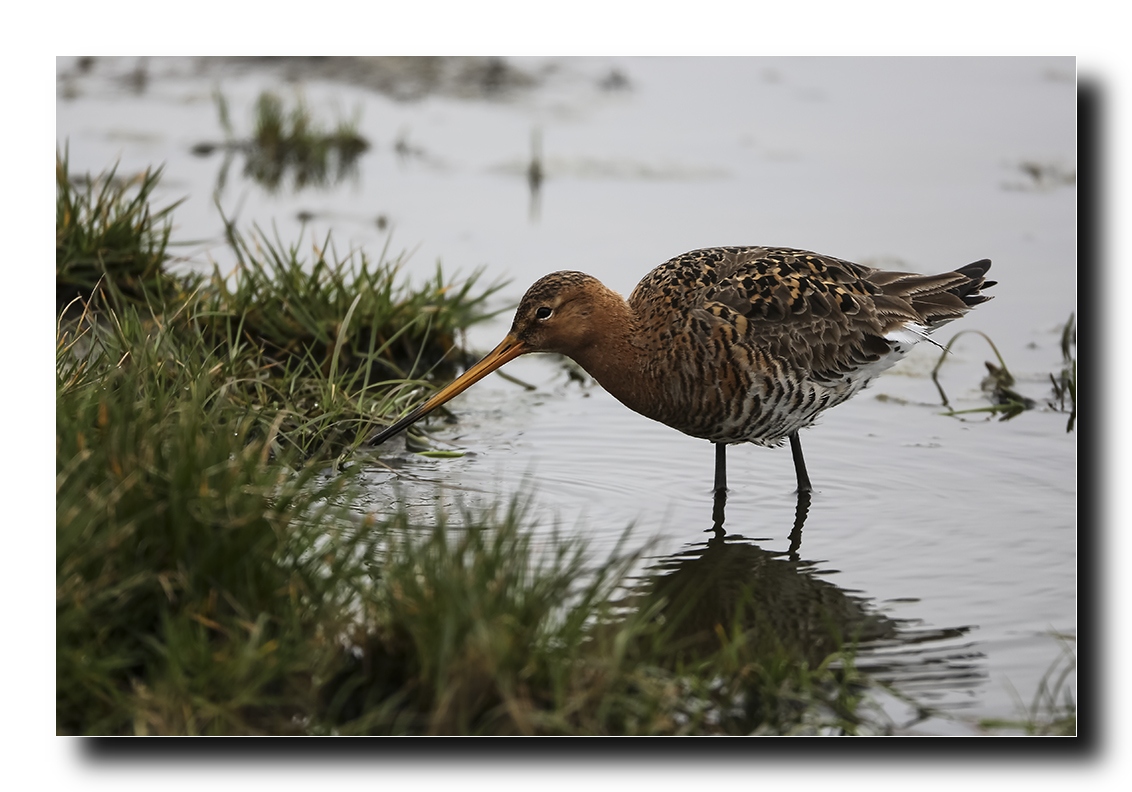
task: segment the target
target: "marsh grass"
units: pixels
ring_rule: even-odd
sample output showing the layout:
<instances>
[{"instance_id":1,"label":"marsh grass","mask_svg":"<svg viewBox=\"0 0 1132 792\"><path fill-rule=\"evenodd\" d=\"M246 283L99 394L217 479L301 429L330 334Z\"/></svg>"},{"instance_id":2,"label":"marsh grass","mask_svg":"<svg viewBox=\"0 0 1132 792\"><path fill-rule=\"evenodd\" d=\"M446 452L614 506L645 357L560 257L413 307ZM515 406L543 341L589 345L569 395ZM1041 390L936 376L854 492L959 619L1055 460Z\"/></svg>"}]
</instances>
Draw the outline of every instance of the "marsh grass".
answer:
<instances>
[{"instance_id":1,"label":"marsh grass","mask_svg":"<svg viewBox=\"0 0 1132 792\"><path fill-rule=\"evenodd\" d=\"M239 263L229 275L216 270L194 304L191 325L210 345L252 362L234 383L232 397L242 399L249 409L267 410L280 425L280 442L289 443L307 456L334 456L357 448L374 430L375 425L402 411L404 403L434 376L447 376L466 357L456 339L463 330L494 315L487 303L503 283L479 288L480 271L462 280L449 279L438 265L433 277L420 286L410 287L401 272L401 260L372 262L360 251L339 259L329 238L306 259L297 245L288 246L259 234L249 240L229 226L229 240Z\"/></svg>"},{"instance_id":2,"label":"marsh grass","mask_svg":"<svg viewBox=\"0 0 1132 792\"><path fill-rule=\"evenodd\" d=\"M267 462L271 438L262 435L255 417L222 397L224 364L206 346L186 347L154 327L147 344L135 344L120 358L116 341L139 334L144 321L135 313L121 316L98 338L61 335L57 363L57 649L57 729L62 733L279 733L295 730L290 717L303 700L309 669L319 653L320 635L340 617L341 582L327 575L326 560L310 551L329 536L346 545L327 516L346 479L315 480L316 468ZM82 359L70 354L81 338L89 347Z\"/></svg>"},{"instance_id":3,"label":"marsh grass","mask_svg":"<svg viewBox=\"0 0 1132 792\"><path fill-rule=\"evenodd\" d=\"M57 493L57 729L62 733L139 734L645 734L857 731L855 707L860 694L831 663L813 670L782 657L753 656L749 641L721 627L719 649L693 661L670 662L662 648L667 634L650 607L624 612L614 596L636 556L619 555L594 563L580 540L558 537L535 544L524 511L468 513L422 525L401 514L384 521L357 518L347 509L357 485L348 471L334 475L269 459L266 444L224 413L202 380L215 361L204 357L156 375L129 366L101 385L72 379L61 395Z\"/></svg>"},{"instance_id":4,"label":"marsh grass","mask_svg":"<svg viewBox=\"0 0 1132 792\"><path fill-rule=\"evenodd\" d=\"M60 733L129 734L643 734L855 731L860 692L831 661L813 668L788 653L760 653L741 617L718 627L717 642L696 656L671 653L675 622L656 619L662 603L648 601L626 610L620 593L638 556L618 551L606 560L588 558L582 539L553 535L536 543L525 510L438 515L431 523L399 514L380 521L349 510L361 494L354 464L334 470L278 441L285 423L277 417L270 424L238 396L232 361L206 342L186 346L174 320L162 326L135 308L116 313L110 322L61 323L57 353L57 728Z\"/></svg>"},{"instance_id":5,"label":"marsh grass","mask_svg":"<svg viewBox=\"0 0 1132 792\"><path fill-rule=\"evenodd\" d=\"M57 331L57 613L57 729L62 733L273 734L303 731L316 712L318 670L335 661L338 642L354 628L362 592L374 586L365 545L382 533L361 531L346 507L356 492L351 471L327 472L330 430L291 407L256 398L255 384L272 381L249 343L218 344L188 330L193 301L156 316L138 305L97 312L88 304L76 320L60 315ZM342 393L343 383L310 373L271 384L274 395L303 386ZM306 432L319 438L318 455L302 444ZM336 421L347 420L346 410L337 407Z\"/></svg>"},{"instance_id":6,"label":"marsh grass","mask_svg":"<svg viewBox=\"0 0 1132 792\"><path fill-rule=\"evenodd\" d=\"M480 288L482 269L461 280L446 277L438 262L434 275L419 286L410 287L402 272L403 259L388 260L385 250L375 263L361 250L340 258L329 235L321 245L311 245L311 258L305 257L298 244L287 245L258 231L250 241L228 224L229 245L238 258L237 268L228 276L215 270L200 321L207 332L241 318L240 334L263 344L265 353L273 359L293 358L307 362L325 372L365 370L369 374L407 377L436 361L447 361L451 366L463 361L454 358L458 333L499 313L486 307L504 281Z\"/></svg>"},{"instance_id":7,"label":"marsh grass","mask_svg":"<svg viewBox=\"0 0 1132 792\"><path fill-rule=\"evenodd\" d=\"M76 349L85 349L97 337L106 357L131 361L158 344L172 366L205 350L214 353L213 376L225 401L248 416L260 436L271 436L270 452L291 446L307 457L336 457L358 447L381 421L402 411L404 402L427 386L430 376L447 374L464 358L457 336L470 325L494 315L487 305L502 283L480 288L481 271L463 279L448 277L439 266L425 283L412 287L402 273L401 259L371 261L361 251L339 258L329 237L307 257L299 244L288 245L257 232L248 240L226 221L228 241L238 263L231 273L214 268L212 276L171 274L166 268L173 205L155 213L148 207L161 172L148 171L133 182L120 183L112 169L98 177L75 181L64 156L57 158L57 308L72 311L59 329L82 339Z\"/></svg>"},{"instance_id":8,"label":"marsh grass","mask_svg":"<svg viewBox=\"0 0 1132 792\"><path fill-rule=\"evenodd\" d=\"M640 556L617 553L596 564L588 560L581 541L557 536L535 548L523 510L513 505L505 514L464 515L460 525L450 527L443 516L424 531L401 515L384 526L379 551L371 560L377 585L363 594L364 617L342 655L341 669L322 686L321 723L340 734L503 734L552 735L810 733L856 733L863 728L858 710L867 686L853 671L848 653L837 652L815 668L784 652L762 652L739 622L719 626L716 645L693 659L671 655L672 628L656 618L659 602L624 609L624 588L632 585L627 573Z\"/></svg>"},{"instance_id":9,"label":"marsh grass","mask_svg":"<svg viewBox=\"0 0 1132 792\"><path fill-rule=\"evenodd\" d=\"M218 178L220 188L225 184L233 153L240 152L244 155L244 174L271 191L281 189L291 174L290 187L296 190L311 186L325 186L343 181L356 171L358 158L370 148L370 143L359 133L359 119L340 120L333 129L322 128L300 95L289 109L281 97L271 92L262 92L255 103L251 135L246 139L239 139L234 128L227 99L217 90L214 95L220 124L225 134L225 143L199 143L193 149L194 153L205 157L221 147L227 153Z\"/></svg>"},{"instance_id":10,"label":"marsh grass","mask_svg":"<svg viewBox=\"0 0 1132 792\"><path fill-rule=\"evenodd\" d=\"M361 500L360 464L345 464L377 420L384 422L426 385L429 372L458 353L459 330L489 315L477 275L455 284L440 271L420 288L405 286L398 261L339 258L328 239L307 261L296 246L228 230L238 266L207 278L171 276L163 268L169 213L153 213L126 189L92 194L92 210L60 211L60 224L85 223L67 239L98 239L97 227L125 211L130 234L94 245L99 263L88 299L78 296L58 311L56 338L56 688L57 732L65 734L511 734L852 733L872 728L859 717L867 683L853 671L850 650L838 649L816 663L754 639L743 615L759 607L744 598L698 653L672 653L673 621L661 619L662 600L623 606L635 555L617 551L607 560L588 558L583 540L555 535L536 544L524 509L436 516L433 521L355 514L350 505ZM104 265L129 259L129 251L148 251L141 270ZM77 208L74 184L59 186L60 203ZM157 178L142 180L147 199Z\"/></svg>"},{"instance_id":11,"label":"marsh grass","mask_svg":"<svg viewBox=\"0 0 1132 792\"><path fill-rule=\"evenodd\" d=\"M112 296L116 303L144 300L147 294L167 301L182 288L182 282L166 273L167 250L172 226L171 213L180 202L175 202L159 210L152 210L150 203L161 175L161 168L153 169L125 179L119 177L116 166L96 177L74 178L70 172L68 153L56 155L57 233L57 309L80 297L91 300L98 285L104 284L103 294Z\"/></svg>"},{"instance_id":12,"label":"marsh grass","mask_svg":"<svg viewBox=\"0 0 1132 792\"><path fill-rule=\"evenodd\" d=\"M664 649L670 633L651 604L628 610L617 606L636 555L617 553L605 561L588 559L583 541L555 536L534 544L529 520L519 505L502 514L467 512L422 523L400 513L382 521L350 511L361 490L352 465L334 471L277 441L285 423L277 417L269 424L238 397L232 360L202 340L188 346L172 318L163 325L136 309L124 309L107 322L61 323L57 353L57 728L60 733L129 734L567 734L718 733L854 730L854 705L860 695L831 664L812 669L786 655L758 656L739 623L720 626L718 648L677 661Z\"/></svg>"},{"instance_id":13,"label":"marsh grass","mask_svg":"<svg viewBox=\"0 0 1132 792\"><path fill-rule=\"evenodd\" d=\"M1076 670L1076 655L1073 647L1075 636L1053 634L1060 646L1061 654L1050 666L1042 678L1029 704L1025 703L1016 691L1012 690L1020 717L1009 719L983 719L978 724L983 728L991 731L1014 730L1032 736L1077 736L1077 709L1071 678Z\"/></svg>"}]
</instances>

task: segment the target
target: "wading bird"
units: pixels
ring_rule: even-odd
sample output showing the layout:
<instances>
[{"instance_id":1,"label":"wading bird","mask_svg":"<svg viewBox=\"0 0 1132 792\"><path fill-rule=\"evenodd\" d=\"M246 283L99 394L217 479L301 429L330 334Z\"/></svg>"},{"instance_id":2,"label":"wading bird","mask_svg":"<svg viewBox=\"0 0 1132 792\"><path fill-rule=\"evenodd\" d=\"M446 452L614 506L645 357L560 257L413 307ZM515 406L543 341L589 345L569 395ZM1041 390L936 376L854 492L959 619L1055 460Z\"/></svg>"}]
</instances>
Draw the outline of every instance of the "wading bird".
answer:
<instances>
[{"instance_id":1,"label":"wading bird","mask_svg":"<svg viewBox=\"0 0 1132 792\"><path fill-rule=\"evenodd\" d=\"M554 272L533 283L520 302L510 332L494 350L446 387L372 439L381 444L520 354L555 351L573 359L619 401L638 413L717 446L714 487L717 494L726 492L726 445L747 442L766 447L790 441L799 494L812 490L797 434L824 411L849 399L936 329L990 298L980 291L995 284L983 279L992 262L984 259L938 276L886 271L802 250L764 247L718 247L691 251L658 266L641 280L627 301L589 274L573 271Z\"/></svg>"}]
</instances>

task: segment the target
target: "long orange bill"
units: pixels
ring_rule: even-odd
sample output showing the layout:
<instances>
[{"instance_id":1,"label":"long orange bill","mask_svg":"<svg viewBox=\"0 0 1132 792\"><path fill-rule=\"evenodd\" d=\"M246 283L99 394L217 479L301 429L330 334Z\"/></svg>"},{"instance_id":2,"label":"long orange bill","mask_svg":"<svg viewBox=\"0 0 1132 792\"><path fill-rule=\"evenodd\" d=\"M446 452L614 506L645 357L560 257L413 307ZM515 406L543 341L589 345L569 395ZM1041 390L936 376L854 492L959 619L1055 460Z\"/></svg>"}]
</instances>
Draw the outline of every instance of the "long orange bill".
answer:
<instances>
[{"instance_id":1,"label":"long orange bill","mask_svg":"<svg viewBox=\"0 0 1132 792\"><path fill-rule=\"evenodd\" d=\"M378 434L369 442L377 446L397 434L462 392L475 383L511 360L527 352L531 351L527 345L510 333L499 345L462 375L418 407Z\"/></svg>"}]
</instances>

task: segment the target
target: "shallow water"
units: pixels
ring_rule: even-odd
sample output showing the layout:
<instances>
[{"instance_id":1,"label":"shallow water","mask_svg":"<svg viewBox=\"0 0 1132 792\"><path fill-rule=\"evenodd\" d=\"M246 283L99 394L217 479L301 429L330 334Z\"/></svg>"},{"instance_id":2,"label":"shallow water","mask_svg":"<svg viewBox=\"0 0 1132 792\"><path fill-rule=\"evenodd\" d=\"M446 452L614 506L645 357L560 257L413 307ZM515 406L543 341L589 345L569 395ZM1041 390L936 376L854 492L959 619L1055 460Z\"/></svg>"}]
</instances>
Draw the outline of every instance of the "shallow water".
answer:
<instances>
[{"instance_id":1,"label":"shallow water","mask_svg":"<svg viewBox=\"0 0 1132 792\"><path fill-rule=\"evenodd\" d=\"M335 187L271 193L244 178L237 158L218 199L243 227L274 224L287 242L304 230L313 244L332 230L339 250L414 250L406 270L425 278L440 259L448 272L486 266L488 277L511 277L500 304L516 301L530 282L553 269L585 269L626 295L649 268L690 248L726 244L786 245L918 271L943 271L989 256L996 299L936 334L942 344L963 329L979 329L994 339L1024 394L1043 403L1049 398L1048 373L1058 370L1060 329L1076 305L1076 187L1058 177L1076 170L1076 96L1073 59L622 59L510 59L509 66L534 84L507 89L451 80L408 101L392 98L371 70L306 76L300 89L313 110L328 121L360 111L360 130L372 143L353 176ZM1031 697L1062 649L1050 632L1076 635L1076 434L1065 433L1066 415L1036 409L1007 422L945 417L929 374L940 350L922 343L909 358L801 436L815 492L796 547L791 538L797 504L788 449L730 448L725 529L734 544L778 553L793 549L835 585L927 630L965 629L930 646L944 671L919 687L954 717L911 724L920 733L969 733L976 718L1016 718ZM630 523L654 566L706 545L712 526L712 446L631 413L596 386L572 381L558 359L537 355L510 363L507 372L538 387L532 392L492 376L452 403L458 424L431 423L434 440L470 452L457 460L405 457L400 439L381 452L396 468L374 463L369 509L380 511L407 502L429 509L434 501L490 504L529 491L538 532L557 526L587 535L594 556L609 552ZM144 91L137 92L122 78L138 65L132 60L97 60L87 73L60 59L57 140L69 146L73 171L100 171L119 157L124 174L165 162L164 195L189 198L175 215L187 267L226 259L213 198L222 158L190 155L193 145L222 138L210 92L217 85L227 97L238 133L248 134L252 102L267 87L290 95L282 67L184 59L149 59ZM993 355L982 339L968 334L956 344L941 375L950 400L959 408L985 405L978 386ZM511 322L507 314L469 332L472 347L492 347ZM526 175L536 136L546 176L533 196Z\"/></svg>"}]
</instances>

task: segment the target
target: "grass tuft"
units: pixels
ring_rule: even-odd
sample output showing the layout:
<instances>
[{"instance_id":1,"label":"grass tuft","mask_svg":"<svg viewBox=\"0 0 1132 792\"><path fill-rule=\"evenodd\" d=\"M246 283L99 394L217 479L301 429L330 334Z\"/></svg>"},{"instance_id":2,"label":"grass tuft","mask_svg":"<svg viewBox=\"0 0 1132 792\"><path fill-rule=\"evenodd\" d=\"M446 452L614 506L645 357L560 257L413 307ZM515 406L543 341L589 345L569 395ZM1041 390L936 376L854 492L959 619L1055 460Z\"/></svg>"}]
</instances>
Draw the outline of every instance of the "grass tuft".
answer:
<instances>
[{"instance_id":1,"label":"grass tuft","mask_svg":"<svg viewBox=\"0 0 1132 792\"><path fill-rule=\"evenodd\" d=\"M472 325L497 315L485 305L505 283L499 281L481 290L482 269L459 281L447 277L438 262L434 275L419 287L410 288L402 274L403 259L371 261L364 252L356 251L339 258L329 235L321 246L312 246L312 258L304 257L298 244L286 245L276 236L273 241L258 231L249 241L229 225L229 242L238 259L237 270L227 275L215 270L201 313L202 329L219 337L238 317L243 338L260 342L271 361L289 359L308 362L326 373L365 370L404 378L442 361L456 364L457 334Z\"/></svg>"},{"instance_id":2,"label":"grass tuft","mask_svg":"<svg viewBox=\"0 0 1132 792\"><path fill-rule=\"evenodd\" d=\"M419 287L409 287L401 273L402 260L371 262L361 251L339 259L329 238L307 260L296 245L287 246L258 234L249 240L230 227L229 240L239 262L228 276L216 270L197 300L190 320L193 332L243 365L234 375L231 397L280 421L279 442L292 444L306 456L337 456L356 448L374 431L377 424L402 411L405 402L434 376L447 377L466 356L456 340L460 331L495 314L485 305L503 283L479 288L480 270L463 280L448 279L438 263L434 276Z\"/></svg>"},{"instance_id":3,"label":"grass tuft","mask_svg":"<svg viewBox=\"0 0 1132 792\"><path fill-rule=\"evenodd\" d=\"M81 353L96 339L106 360L138 360L163 349L159 370L180 366L206 352L215 356L208 372L228 406L250 418L257 436L270 438L270 453L289 446L307 457L334 458L356 448L435 375L447 376L465 356L456 339L468 327L495 314L486 305L503 283L480 288L481 270L462 280L448 277L438 263L435 274L419 287L411 287L403 275L401 259L371 261L360 251L339 259L329 236L309 260L294 246L256 234L249 241L227 222L228 240L238 262L234 272L174 277L164 267L174 205L155 213L147 205L161 173L147 171L134 191L113 179L114 170L83 187L73 184L64 157L57 161L58 250L57 287L60 311L70 306L66 319L60 316L60 343L69 350L78 343L76 365L86 365Z\"/></svg>"},{"instance_id":4,"label":"grass tuft","mask_svg":"<svg viewBox=\"0 0 1132 792\"><path fill-rule=\"evenodd\" d=\"M1061 646L1061 654L1050 666L1042 678L1031 702L1028 706L1015 694L1020 717L1012 719L983 719L978 723L982 728L994 731L1009 730L1020 731L1029 736L1077 736L1077 710L1071 679L1076 672L1075 636L1053 634Z\"/></svg>"},{"instance_id":5,"label":"grass tuft","mask_svg":"<svg viewBox=\"0 0 1132 792\"><path fill-rule=\"evenodd\" d=\"M116 166L97 177L76 178L71 175L68 155L65 151L56 157L57 237L57 309L71 303L75 298L92 299L99 284L119 301L142 301L148 293L167 299L181 290L182 282L166 273L164 266L172 226L171 213L180 202L175 202L155 212L149 206L161 174L160 167L127 179L118 178Z\"/></svg>"},{"instance_id":6,"label":"grass tuft","mask_svg":"<svg viewBox=\"0 0 1132 792\"><path fill-rule=\"evenodd\" d=\"M223 364L203 343L191 349L170 339L170 331L151 327L150 341L118 357L116 341L136 335L144 321L135 313L120 314L114 327L87 325L81 336L61 335L57 360L57 612L57 728L60 733L248 734L293 732L292 714L309 694L309 667L319 653L319 634L340 617L341 581L327 575L327 562L313 551L329 537L349 546L327 515L346 478L317 479L315 469L279 456L267 463L270 438L263 436L253 413L236 409L223 396ZM81 358L73 353L80 342L88 348Z\"/></svg>"}]
</instances>

